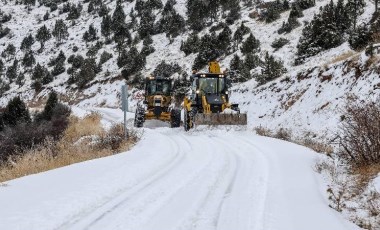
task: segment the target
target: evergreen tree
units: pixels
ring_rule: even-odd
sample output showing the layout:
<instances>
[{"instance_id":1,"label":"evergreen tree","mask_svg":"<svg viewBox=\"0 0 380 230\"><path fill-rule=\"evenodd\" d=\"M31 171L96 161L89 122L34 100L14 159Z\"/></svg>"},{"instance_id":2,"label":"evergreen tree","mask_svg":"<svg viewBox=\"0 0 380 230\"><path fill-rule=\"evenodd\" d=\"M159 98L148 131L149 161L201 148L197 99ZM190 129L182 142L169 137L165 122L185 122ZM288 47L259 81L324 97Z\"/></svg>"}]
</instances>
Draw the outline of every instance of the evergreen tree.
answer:
<instances>
[{"instance_id":1,"label":"evergreen tree","mask_svg":"<svg viewBox=\"0 0 380 230\"><path fill-rule=\"evenodd\" d=\"M40 27L37 31L36 40L40 42L41 46L40 50L42 51L44 49L44 45L46 41L48 41L51 37L50 31L49 30L46 26L45 24L44 26Z\"/></svg>"},{"instance_id":2,"label":"evergreen tree","mask_svg":"<svg viewBox=\"0 0 380 230\"><path fill-rule=\"evenodd\" d=\"M254 52L258 52L260 47L260 41L254 37L252 33L250 33L250 35L247 39L243 44L241 48L241 52L244 54L252 53Z\"/></svg>"},{"instance_id":3,"label":"evergreen tree","mask_svg":"<svg viewBox=\"0 0 380 230\"><path fill-rule=\"evenodd\" d=\"M267 53L266 53L263 65L263 69L261 75L258 75L256 78L259 84L261 85L273 80L279 77L284 73L286 72L286 70L283 66L283 63L280 61L275 60L275 58Z\"/></svg>"},{"instance_id":4,"label":"evergreen tree","mask_svg":"<svg viewBox=\"0 0 380 230\"><path fill-rule=\"evenodd\" d=\"M32 6L34 6L36 4L36 0L24 0L24 4L28 6L27 7L28 11L30 11Z\"/></svg>"},{"instance_id":5,"label":"evergreen tree","mask_svg":"<svg viewBox=\"0 0 380 230\"><path fill-rule=\"evenodd\" d=\"M166 33L168 37L175 37L179 35L185 28L185 19L180 15L176 12L173 6L175 3L175 1L168 1L165 6L162 15L162 17L159 22L160 32L166 32Z\"/></svg>"},{"instance_id":6,"label":"evergreen tree","mask_svg":"<svg viewBox=\"0 0 380 230\"><path fill-rule=\"evenodd\" d=\"M239 3L241 1L232 0L231 3L230 11L226 19L226 22L230 25L232 25L236 20L240 18L240 13L241 9Z\"/></svg>"},{"instance_id":7,"label":"evergreen tree","mask_svg":"<svg viewBox=\"0 0 380 230\"><path fill-rule=\"evenodd\" d=\"M146 61L145 57L141 54L140 54L136 48L135 46L131 47L126 56L126 59L124 67L122 71L122 74L125 79L128 79L128 77L134 74L135 74L144 68Z\"/></svg>"},{"instance_id":8,"label":"evergreen tree","mask_svg":"<svg viewBox=\"0 0 380 230\"><path fill-rule=\"evenodd\" d=\"M80 88L84 88L84 87L87 83L95 78L96 74L96 70L97 66L95 60L90 58L84 60L82 65L81 66L79 74L77 81L77 83Z\"/></svg>"},{"instance_id":9,"label":"evergreen tree","mask_svg":"<svg viewBox=\"0 0 380 230\"><path fill-rule=\"evenodd\" d=\"M5 126L15 126L18 124L23 123L27 123L31 122L31 120L29 112L25 104L21 99L19 96L18 96L9 101L2 115L2 119Z\"/></svg>"},{"instance_id":10,"label":"evergreen tree","mask_svg":"<svg viewBox=\"0 0 380 230\"><path fill-rule=\"evenodd\" d=\"M18 64L18 60L16 59L15 59L12 66L10 66L7 68L6 75L10 82L12 82L17 78L18 72L18 68L19 68Z\"/></svg>"},{"instance_id":11,"label":"evergreen tree","mask_svg":"<svg viewBox=\"0 0 380 230\"><path fill-rule=\"evenodd\" d=\"M217 39L221 50L223 50L226 54L228 51L229 46L230 48L230 44L232 40L232 32L228 26L224 26L223 31L218 34L218 38Z\"/></svg>"},{"instance_id":12,"label":"evergreen tree","mask_svg":"<svg viewBox=\"0 0 380 230\"><path fill-rule=\"evenodd\" d=\"M44 16L43 15L43 20L46 21L49 19L50 15L48 11L47 10Z\"/></svg>"},{"instance_id":13,"label":"evergreen tree","mask_svg":"<svg viewBox=\"0 0 380 230\"><path fill-rule=\"evenodd\" d=\"M17 77L15 83L16 81L16 84L20 87L22 87L24 85L25 81L25 77L24 73L20 73Z\"/></svg>"},{"instance_id":14,"label":"evergreen tree","mask_svg":"<svg viewBox=\"0 0 380 230\"><path fill-rule=\"evenodd\" d=\"M2 57L5 58L6 58L7 61L11 60L15 55L16 49L14 45L10 43L2 53Z\"/></svg>"},{"instance_id":15,"label":"evergreen tree","mask_svg":"<svg viewBox=\"0 0 380 230\"><path fill-rule=\"evenodd\" d=\"M112 30L112 19L108 14L104 16L102 20L101 27L101 34L108 40L111 34Z\"/></svg>"},{"instance_id":16,"label":"evergreen tree","mask_svg":"<svg viewBox=\"0 0 380 230\"><path fill-rule=\"evenodd\" d=\"M150 35L154 34L154 25L155 17L151 11L147 10L143 10L140 21L140 24L138 28L138 32L141 39L143 39L148 35Z\"/></svg>"},{"instance_id":17,"label":"evergreen tree","mask_svg":"<svg viewBox=\"0 0 380 230\"><path fill-rule=\"evenodd\" d=\"M200 39L199 38L197 33L193 33L189 35L188 39L184 42L182 42L180 49L182 51L186 54L186 56L192 53L194 53L198 52L199 48Z\"/></svg>"},{"instance_id":18,"label":"evergreen tree","mask_svg":"<svg viewBox=\"0 0 380 230\"><path fill-rule=\"evenodd\" d=\"M359 26L350 34L349 41L350 47L355 50L359 50L364 48L370 43L372 39L371 38L372 33L371 33L369 25L363 24Z\"/></svg>"},{"instance_id":19,"label":"evergreen tree","mask_svg":"<svg viewBox=\"0 0 380 230\"><path fill-rule=\"evenodd\" d=\"M65 72L65 67L64 62L57 62L52 71L52 75L55 76L56 76L64 72Z\"/></svg>"},{"instance_id":20,"label":"evergreen tree","mask_svg":"<svg viewBox=\"0 0 380 230\"><path fill-rule=\"evenodd\" d=\"M344 40L344 31L342 31L343 26L338 23L337 19L342 17L337 15L341 11L337 9L332 0L330 3L321 9L320 13L315 15L312 21L307 25L305 27L302 32L302 35L297 46L298 49L297 54L296 64L301 63L306 58L314 55L322 51L339 46Z\"/></svg>"},{"instance_id":21,"label":"evergreen tree","mask_svg":"<svg viewBox=\"0 0 380 230\"><path fill-rule=\"evenodd\" d=\"M230 63L230 71L229 71L231 78L232 82L240 82L240 71L243 67L243 63L238 55L235 54L231 60Z\"/></svg>"},{"instance_id":22,"label":"evergreen tree","mask_svg":"<svg viewBox=\"0 0 380 230\"><path fill-rule=\"evenodd\" d=\"M3 61L0 57L0 76L1 76L4 70L5 66Z\"/></svg>"},{"instance_id":23,"label":"evergreen tree","mask_svg":"<svg viewBox=\"0 0 380 230\"><path fill-rule=\"evenodd\" d=\"M40 116L40 119L43 119L48 121L52 119L54 109L57 105L59 103L58 99L58 95L55 91L51 91L49 95L43 111L42 112Z\"/></svg>"},{"instance_id":24,"label":"evergreen tree","mask_svg":"<svg viewBox=\"0 0 380 230\"><path fill-rule=\"evenodd\" d=\"M86 42L90 42L94 41L98 39L97 36L97 31L92 23L91 25L90 23L89 30L84 33L83 38Z\"/></svg>"},{"instance_id":25,"label":"evergreen tree","mask_svg":"<svg viewBox=\"0 0 380 230\"><path fill-rule=\"evenodd\" d=\"M125 22L126 15L125 14L122 6L121 1L117 1L116 9L115 10L112 16L112 29L114 32L114 41L121 47L123 47L126 39L128 39L129 43L131 39L130 31L129 33L128 27Z\"/></svg>"},{"instance_id":26,"label":"evergreen tree","mask_svg":"<svg viewBox=\"0 0 380 230\"><path fill-rule=\"evenodd\" d=\"M143 47L141 51L141 54L145 56L147 56L155 51L154 47L152 45L153 41L150 35L149 35L147 36L146 36L143 42Z\"/></svg>"},{"instance_id":27,"label":"evergreen tree","mask_svg":"<svg viewBox=\"0 0 380 230\"><path fill-rule=\"evenodd\" d=\"M24 51L30 50L32 45L33 45L35 41L34 42L34 38L30 33L29 35L25 37L22 41L20 49Z\"/></svg>"},{"instance_id":28,"label":"evergreen tree","mask_svg":"<svg viewBox=\"0 0 380 230\"><path fill-rule=\"evenodd\" d=\"M357 19L364 11L365 4L364 0L347 0L347 3L345 7L349 19L352 23L354 29L356 29Z\"/></svg>"},{"instance_id":29,"label":"evergreen tree","mask_svg":"<svg viewBox=\"0 0 380 230\"><path fill-rule=\"evenodd\" d=\"M241 23L240 27L236 30L233 36L234 46L234 50L236 51L238 47L238 46L243 40L243 36L248 33L250 33L250 29L247 27L242 23Z\"/></svg>"},{"instance_id":30,"label":"evergreen tree","mask_svg":"<svg viewBox=\"0 0 380 230\"><path fill-rule=\"evenodd\" d=\"M58 43L61 43L63 39L67 39L68 35L69 37L68 29L66 25L62 19L58 19L55 24L55 26L52 32L52 34L56 39Z\"/></svg>"},{"instance_id":31,"label":"evergreen tree","mask_svg":"<svg viewBox=\"0 0 380 230\"><path fill-rule=\"evenodd\" d=\"M32 67L35 63L36 61L35 59L32 51L28 51L24 56L22 60L22 64L26 67L28 68Z\"/></svg>"},{"instance_id":32,"label":"evergreen tree","mask_svg":"<svg viewBox=\"0 0 380 230\"><path fill-rule=\"evenodd\" d=\"M79 4L75 6L74 3L72 6L71 4L70 10L67 17L67 20L74 20L79 18L82 10L83 8L81 4L79 2Z\"/></svg>"},{"instance_id":33,"label":"evergreen tree","mask_svg":"<svg viewBox=\"0 0 380 230\"><path fill-rule=\"evenodd\" d=\"M187 1L187 14L188 22L187 22L192 30L198 31L202 30L205 26L208 13L206 5L208 3L201 0L193 0L191 1Z\"/></svg>"}]
</instances>

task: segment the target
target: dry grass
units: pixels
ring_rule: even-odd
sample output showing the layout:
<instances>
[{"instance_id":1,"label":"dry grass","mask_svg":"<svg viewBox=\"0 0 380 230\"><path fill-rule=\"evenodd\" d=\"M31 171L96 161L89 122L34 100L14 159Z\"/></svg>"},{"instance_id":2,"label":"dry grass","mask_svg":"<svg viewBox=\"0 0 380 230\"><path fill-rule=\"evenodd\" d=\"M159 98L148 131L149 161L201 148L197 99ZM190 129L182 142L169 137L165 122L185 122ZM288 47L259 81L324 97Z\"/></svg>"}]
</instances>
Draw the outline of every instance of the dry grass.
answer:
<instances>
[{"instance_id":1,"label":"dry grass","mask_svg":"<svg viewBox=\"0 0 380 230\"><path fill-rule=\"evenodd\" d=\"M124 140L124 133L121 125L116 125L106 132L100 124L100 114L93 113L82 119L74 117L70 118L70 124L63 137L60 141L56 142L50 139L46 140L45 143L30 150L25 151L22 155L12 157L5 165L0 166L0 183L6 181L24 176L41 172L61 167L80 162L112 155L116 153L128 150L139 138L138 133L132 131L128 140Z\"/></svg>"},{"instance_id":2,"label":"dry grass","mask_svg":"<svg viewBox=\"0 0 380 230\"><path fill-rule=\"evenodd\" d=\"M344 53L343 53L340 55L336 57L328 63L327 64L327 65L332 64L334 64L348 59L349 58L354 56L358 54L357 53L352 51L348 51Z\"/></svg>"}]
</instances>

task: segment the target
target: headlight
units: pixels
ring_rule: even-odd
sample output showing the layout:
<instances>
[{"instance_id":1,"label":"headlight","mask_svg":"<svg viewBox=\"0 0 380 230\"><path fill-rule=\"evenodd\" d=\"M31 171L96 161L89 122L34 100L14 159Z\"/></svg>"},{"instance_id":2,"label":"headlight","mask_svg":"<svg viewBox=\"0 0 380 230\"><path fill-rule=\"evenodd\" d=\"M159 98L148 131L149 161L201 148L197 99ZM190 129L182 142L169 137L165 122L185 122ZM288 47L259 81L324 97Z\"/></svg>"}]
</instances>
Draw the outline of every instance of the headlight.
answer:
<instances>
[{"instance_id":1,"label":"headlight","mask_svg":"<svg viewBox=\"0 0 380 230\"><path fill-rule=\"evenodd\" d=\"M196 90L196 94L199 94L201 92L198 90Z\"/></svg>"},{"instance_id":2,"label":"headlight","mask_svg":"<svg viewBox=\"0 0 380 230\"><path fill-rule=\"evenodd\" d=\"M224 93L228 95L230 93L227 91Z\"/></svg>"}]
</instances>

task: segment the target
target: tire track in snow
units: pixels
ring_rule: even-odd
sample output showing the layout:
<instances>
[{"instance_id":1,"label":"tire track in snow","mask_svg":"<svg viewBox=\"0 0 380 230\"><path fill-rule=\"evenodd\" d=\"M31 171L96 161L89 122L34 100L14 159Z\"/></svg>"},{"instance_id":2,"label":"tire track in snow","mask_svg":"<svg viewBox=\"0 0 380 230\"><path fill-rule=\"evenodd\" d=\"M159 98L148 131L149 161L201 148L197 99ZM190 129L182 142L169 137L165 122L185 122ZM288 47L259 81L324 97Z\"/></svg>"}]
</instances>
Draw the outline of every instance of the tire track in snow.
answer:
<instances>
[{"instance_id":1,"label":"tire track in snow","mask_svg":"<svg viewBox=\"0 0 380 230\"><path fill-rule=\"evenodd\" d=\"M119 206L124 202L130 197L136 194L142 190L148 187L158 179L169 172L172 168L177 167L183 159L185 155L179 151L178 144L177 146L175 142L171 142L172 148L175 149L175 154L173 158L162 168L158 169L157 171L153 171L145 178L139 183L132 188L128 187L118 191L118 193L102 202L98 205L74 217L73 216L73 220L67 222L55 229L63 229L72 228L85 219L97 214L99 215L96 211L106 209L106 212L102 213L98 218L101 218L102 215L106 215L114 209Z\"/></svg>"}]
</instances>

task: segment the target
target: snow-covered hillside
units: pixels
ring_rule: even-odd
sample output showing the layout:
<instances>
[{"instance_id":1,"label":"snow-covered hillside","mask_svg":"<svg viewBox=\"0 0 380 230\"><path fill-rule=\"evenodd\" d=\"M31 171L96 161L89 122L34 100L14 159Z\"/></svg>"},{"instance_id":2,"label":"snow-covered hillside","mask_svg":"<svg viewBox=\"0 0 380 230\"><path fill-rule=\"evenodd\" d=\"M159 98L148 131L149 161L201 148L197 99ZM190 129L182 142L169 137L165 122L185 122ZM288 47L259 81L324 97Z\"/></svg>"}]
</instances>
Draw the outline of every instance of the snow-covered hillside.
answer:
<instances>
[{"instance_id":1,"label":"snow-covered hillside","mask_svg":"<svg viewBox=\"0 0 380 230\"><path fill-rule=\"evenodd\" d=\"M270 138L257 136L251 131L229 131L223 130L186 132L181 129L159 128L145 130L144 138L129 152L105 158L82 163L6 182L0 189L0 229L138 229L142 230L155 229L231 229L312 230L329 229L340 230L359 229L334 210L329 208L324 184L313 168L317 154L304 147ZM115 120L122 118L122 113L118 110L98 110Z\"/></svg>"},{"instance_id":2,"label":"snow-covered hillside","mask_svg":"<svg viewBox=\"0 0 380 230\"><path fill-rule=\"evenodd\" d=\"M261 42L261 50L259 56L263 57L267 51L283 62L287 72L280 79L257 88L255 80L239 84L234 87L232 99L241 104L242 110L248 112L249 122L250 127L263 126L276 129L280 127L290 128L296 132L311 131L322 135L336 127L340 115L338 111L347 98L348 93L355 93L359 98L375 97L377 93L378 73L363 69L360 77L352 78L353 71L346 62L338 61L350 57L356 58L358 68L363 68L366 57L363 53L352 51L347 42L335 48L320 53L308 59L301 65L295 66L294 62L296 55L298 42L306 22L310 22L321 6L328 4L329 0L317 0L315 6L303 11L303 17L299 18L300 26L294 29L290 33L278 34L278 30L289 15L289 10L282 13L281 18L271 23L266 23L250 17L250 13L256 11L255 5L247 7L241 2L241 18L228 27L235 32L242 22L250 29L252 33ZM0 100L0 105L4 106L13 96L20 95L32 105L40 105L39 101L52 89L61 94L61 99L69 103L84 106L96 106L119 107L119 88L126 82L119 76L121 69L116 65L118 55L115 48L115 43L106 44L99 50L96 60L100 60L100 55L104 50L114 56L104 64L101 72L82 90L74 85L67 84L70 75L65 72L57 76L37 94L31 87L32 82L30 74L26 74L25 83L20 87L15 82L11 83L11 89L4 93ZM11 33L0 39L0 53L4 51L9 43L13 43L18 50L24 37L29 34L35 35L37 30L44 24L51 30L57 19L66 19L67 13L59 14L60 4L58 10L51 12L49 18L44 22L43 17L50 9L37 3L28 10L26 6L17 4L13 1L0 1L1 12L13 15L10 21L3 23L3 27L11 28ZM47 65L49 61L57 56L61 49L67 57L73 54L79 54L85 57L89 47L96 42L84 43L82 37L92 23L97 30L100 40L104 42L104 37L100 36L102 18L97 15L88 13L89 1L68 1L76 4L83 3L83 9L80 17L68 26L69 37L59 46L53 38L46 42L44 51L40 53L36 52L40 47L39 42L35 42L32 47L37 63ZM149 74L163 61L170 63L176 63L181 66L184 72L190 73L193 62L196 54L185 55L180 49L181 44L186 40L190 33L187 31L171 40L164 34L159 34L152 36L155 51L146 57L146 64L141 72L144 77ZM358 23L369 21L374 11L374 5L372 1L365 1L364 13L359 16ZM219 61L224 69L229 68L230 61L235 54L243 56L239 48L236 52L222 56ZM136 1L125 1L123 5L127 23L132 20L129 14L135 6ZM174 9L186 19L186 0L177 0ZM271 47L272 42L280 37L287 38L290 42L278 50ZM111 14L115 9L116 1L104 1ZM215 22L199 32L199 36L206 34L210 28L219 22ZM24 52L18 51L15 56L19 61L24 56ZM144 41L139 41L136 47L141 51ZM161 17L161 9L153 12L158 15L157 20ZM6 67L12 65L12 61L7 61ZM322 80L331 75L331 80ZM136 104L131 96L131 105ZM4 74L2 80L7 81ZM134 31L132 37L138 34ZM74 46L79 50L74 52Z\"/></svg>"}]
</instances>

